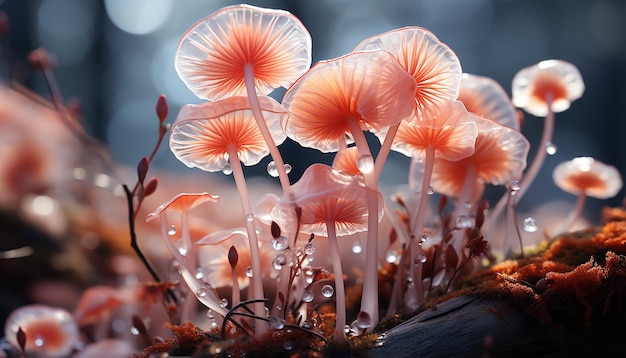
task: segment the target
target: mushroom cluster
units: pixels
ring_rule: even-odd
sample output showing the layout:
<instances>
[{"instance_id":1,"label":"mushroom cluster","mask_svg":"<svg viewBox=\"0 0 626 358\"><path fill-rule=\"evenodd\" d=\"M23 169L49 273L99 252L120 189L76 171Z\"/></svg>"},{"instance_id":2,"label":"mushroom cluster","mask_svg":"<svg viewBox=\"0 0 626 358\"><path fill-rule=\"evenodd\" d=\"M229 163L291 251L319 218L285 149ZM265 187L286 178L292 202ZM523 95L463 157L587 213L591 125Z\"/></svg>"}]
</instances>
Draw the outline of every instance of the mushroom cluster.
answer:
<instances>
[{"instance_id":1,"label":"mushroom cluster","mask_svg":"<svg viewBox=\"0 0 626 358\"><path fill-rule=\"evenodd\" d=\"M312 39L304 25L290 12L247 5L234 5L222 9L198 21L183 34L176 51L174 65L179 77L202 102L181 107L170 129L168 146L176 158L190 168L222 173L233 178L241 211L232 214L238 224L228 228L192 227L189 214L205 203L221 209L229 199L222 192L181 192L152 211L145 220L159 222L161 239L170 256L167 277L180 281L180 286L161 284L153 291L174 297L180 320L195 320L201 303L212 330L204 338L221 343L208 347L207 356L227 352L240 343L265 347L264 340L283 343L281 349L288 353L299 339L295 331L341 348L375 330L384 315L418 311L438 297L458 287L472 273L515 252L514 243L519 241L522 254L524 236L518 228L516 206L542 167L546 156L557 150L552 142L555 113L564 111L585 92L582 77L574 65L560 60L546 60L520 71L512 80L512 97L494 79L464 72L455 52L424 27L407 26L364 39L348 53L312 64ZM10 343L22 351L61 357L80 349L77 325L104 305L85 306L74 315L37 307L11 317L6 333ZM618 170L589 157L579 157L554 168L554 181L562 190L579 196L576 206L554 234L562 234L581 216L586 197L607 198L617 195L623 184ZM332 165L313 163L292 184L289 163L284 163L279 147L286 140L333 156ZM380 179L391 150L407 157L407 191L387 198ZM269 155L268 174L279 181L275 193L268 193L259 200L252 194L243 167L259 165ZM526 168L531 144L522 133L523 111L545 118L543 135L534 159ZM129 197L131 210L135 194L140 198L156 190L156 181L143 183L150 160L144 159L139 168L140 181ZM135 292L128 297L100 291L106 301L117 308L141 296ZM487 193L492 186L505 193L492 211ZM168 128L164 123L167 111L159 100L160 142ZM279 101L268 94L281 86L287 90ZM504 235L494 230L505 226Z\"/></svg>"}]
</instances>

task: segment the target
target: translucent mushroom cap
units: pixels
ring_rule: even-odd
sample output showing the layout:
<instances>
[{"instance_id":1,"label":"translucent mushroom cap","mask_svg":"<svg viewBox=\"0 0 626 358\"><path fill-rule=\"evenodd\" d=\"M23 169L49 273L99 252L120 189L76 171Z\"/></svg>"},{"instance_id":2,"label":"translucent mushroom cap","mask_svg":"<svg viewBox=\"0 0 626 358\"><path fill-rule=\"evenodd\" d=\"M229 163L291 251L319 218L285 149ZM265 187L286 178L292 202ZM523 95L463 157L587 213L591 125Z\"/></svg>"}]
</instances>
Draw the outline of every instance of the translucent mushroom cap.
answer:
<instances>
[{"instance_id":1,"label":"translucent mushroom cap","mask_svg":"<svg viewBox=\"0 0 626 358\"><path fill-rule=\"evenodd\" d=\"M283 195L271 212L273 219L288 232L292 230L297 226L296 208L301 208L300 231L321 236L327 236L326 223L334 223L337 236L348 235L367 230L368 220L367 190L361 176L355 176L345 173L323 164L316 163L308 167L299 181L292 185ZM382 197L379 193L378 214L378 220L382 220Z\"/></svg>"},{"instance_id":2,"label":"translucent mushroom cap","mask_svg":"<svg viewBox=\"0 0 626 358\"><path fill-rule=\"evenodd\" d=\"M379 129L396 124L413 113L414 108L413 99L416 88L415 80L401 67L396 59L385 51L354 52L338 58L319 62L290 87L283 98L282 104L289 112L289 118L282 124L288 136L303 146L317 149L323 152L334 152L346 144L346 134L350 132L348 121L355 118L363 130Z\"/></svg>"},{"instance_id":3,"label":"translucent mushroom cap","mask_svg":"<svg viewBox=\"0 0 626 358\"><path fill-rule=\"evenodd\" d=\"M621 176L619 172L615 167L605 164L590 157L577 157L569 161L563 162L556 166L553 172L553 178L557 186L566 192L577 195L583 192L587 195L597 198L604 199L614 197L621 189L623 184Z\"/></svg>"},{"instance_id":4,"label":"translucent mushroom cap","mask_svg":"<svg viewBox=\"0 0 626 358\"><path fill-rule=\"evenodd\" d=\"M247 5L236 5L226 7L195 23L181 38L175 56L175 69L184 83L201 99L217 100L232 96L245 95L244 65L253 65L255 86L258 93L264 95L281 86L288 87L310 67L311 63L312 42L310 34L299 20L289 12L282 10L268 9Z\"/></svg>"},{"instance_id":5,"label":"translucent mushroom cap","mask_svg":"<svg viewBox=\"0 0 626 358\"><path fill-rule=\"evenodd\" d=\"M512 83L512 101L515 106L523 109L534 116L543 117L548 114L548 100L552 101L552 111L556 113L566 111L570 106L571 102L581 97L585 88L582 77L578 69L572 64L568 62L560 60L547 60L542 61L535 65L522 69L514 77Z\"/></svg>"},{"instance_id":6,"label":"translucent mushroom cap","mask_svg":"<svg viewBox=\"0 0 626 358\"><path fill-rule=\"evenodd\" d=\"M468 111L480 115L517 130L520 130L520 125L518 113L504 89L494 80L488 77L481 76L465 73L463 73L460 84L460 88L458 100L463 103Z\"/></svg>"},{"instance_id":7,"label":"translucent mushroom cap","mask_svg":"<svg viewBox=\"0 0 626 358\"><path fill-rule=\"evenodd\" d=\"M204 192L202 193L181 193L177 195L169 201L159 206L154 212L150 213L146 219L146 221L150 221L160 215L164 210L173 210L181 213L185 213L202 204L208 202L216 202L219 200L219 196L209 194L209 193Z\"/></svg>"},{"instance_id":8,"label":"translucent mushroom cap","mask_svg":"<svg viewBox=\"0 0 626 358\"><path fill-rule=\"evenodd\" d=\"M451 160L458 160L473 154L475 142L478 131L476 123L478 116L467 111L460 101L448 101L442 108L438 115L427 120L420 120L404 121L400 123L392 148L397 151L409 157L424 157L426 148L430 146L435 147L435 157ZM375 133L382 143L386 135L385 131Z\"/></svg>"},{"instance_id":9,"label":"translucent mushroom cap","mask_svg":"<svg viewBox=\"0 0 626 358\"><path fill-rule=\"evenodd\" d=\"M9 343L15 347L20 347L16 337L20 327L26 335L26 340L25 349L27 353L43 357L68 357L76 347L79 341L79 330L71 314L63 309L38 304L21 307L12 312L5 324L4 334Z\"/></svg>"},{"instance_id":10,"label":"translucent mushroom cap","mask_svg":"<svg viewBox=\"0 0 626 358\"><path fill-rule=\"evenodd\" d=\"M392 54L400 64L415 80L417 84L417 90L414 97L418 118L425 118L436 114L440 105L447 101L457 99L462 71L460 61L454 52L437 38L433 33L426 29L414 26L410 26L390 31L365 39L356 46L354 51L373 50L384 50Z\"/></svg>"},{"instance_id":11,"label":"translucent mushroom cap","mask_svg":"<svg viewBox=\"0 0 626 358\"><path fill-rule=\"evenodd\" d=\"M476 141L474 153L468 157L456 161L452 161L443 159L435 161L432 175L431 184L436 192L455 197L461 192L468 169L471 165L476 172L477 182L473 193L479 197L484 184L504 185L520 177L527 164L527 157L530 145L526 138L518 131L486 118L477 118L478 134Z\"/></svg>"},{"instance_id":12,"label":"translucent mushroom cap","mask_svg":"<svg viewBox=\"0 0 626 358\"><path fill-rule=\"evenodd\" d=\"M182 107L171 129L170 140L170 149L177 158L190 168L196 167L203 170L211 172L222 170L228 162L228 145L235 146L239 159L244 165L255 165L263 158L269 154L269 150L256 123L247 98L243 97L232 97L215 102L206 102L196 105L190 104ZM276 145L281 144L286 137L282 131L280 125L282 119L287 116L285 109L277 102L270 97L262 96L259 101L262 113Z\"/></svg>"}]
</instances>

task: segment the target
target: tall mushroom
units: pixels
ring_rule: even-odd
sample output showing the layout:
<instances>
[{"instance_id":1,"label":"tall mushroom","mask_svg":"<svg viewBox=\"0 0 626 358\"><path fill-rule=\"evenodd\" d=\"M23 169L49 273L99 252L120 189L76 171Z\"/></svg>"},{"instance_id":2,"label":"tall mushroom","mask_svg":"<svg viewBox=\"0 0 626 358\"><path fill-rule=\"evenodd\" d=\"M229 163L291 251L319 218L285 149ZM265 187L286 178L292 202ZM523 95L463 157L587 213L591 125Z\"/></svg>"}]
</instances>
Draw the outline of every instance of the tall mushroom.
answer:
<instances>
[{"instance_id":1,"label":"tall mushroom","mask_svg":"<svg viewBox=\"0 0 626 358\"><path fill-rule=\"evenodd\" d=\"M386 51L371 51L355 52L335 59L319 62L289 88L283 99L283 104L290 113L287 121L283 123L287 135L302 145L318 149L323 152L336 151L347 146L347 141L354 141L359 153L357 164L365 179L365 185L370 189L367 193L369 210L364 278L364 290L361 310L367 313L372 319L372 329L378 321L378 283L377 279L378 265L378 218L373 214L378 211L377 189L373 158L363 131L372 129L380 131L390 126L394 126L413 112L416 86L415 80L403 69L394 57Z\"/></svg>"},{"instance_id":2,"label":"tall mushroom","mask_svg":"<svg viewBox=\"0 0 626 358\"><path fill-rule=\"evenodd\" d=\"M271 133L268 129L257 94L265 95L280 87L288 87L310 67L312 46L310 34L299 20L289 12L282 10L268 9L247 5L236 5L226 7L197 22L182 36L177 49L175 60L176 70L182 80L198 97L213 101L233 96L247 96L253 115L275 163L283 190L290 185L282 158Z\"/></svg>"},{"instance_id":3,"label":"tall mushroom","mask_svg":"<svg viewBox=\"0 0 626 358\"><path fill-rule=\"evenodd\" d=\"M577 203L557 231L556 235L560 234L568 230L571 226L580 216L583 210L587 196L603 199L614 197L621 189L623 184L619 171L614 167L603 163L590 157L576 157L569 161L560 163L553 171L553 178L556 185L563 190L567 192L578 196Z\"/></svg>"},{"instance_id":4,"label":"tall mushroom","mask_svg":"<svg viewBox=\"0 0 626 358\"><path fill-rule=\"evenodd\" d=\"M255 165L270 152L259 128L255 123L253 111L246 97L230 97L219 101L202 103L197 105L186 105L181 109L171 130L170 147L175 156L188 167L195 167L209 172L220 171L233 174L244 213L251 254L253 275L252 279L253 299L262 300L264 296L261 278L261 266L258 241L254 224L254 217L249 198L248 191L241 163L245 165ZM286 114L282 106L269 97L259 97L259 104L270 129L279 128L279 124ZM281 143L285 138L283 131L277 130L272 133L274 143ZM265 317L263 302L253 304L256 316ZM255 333L261 335L267 328L264 321L256 320Z\"/></svg>"},{"instance_id":5,"label":"tall mushroom","mask_svg":"<svg viewBox=\"0 0 626 358\"><path fill-rule=\"evenodd\" d=\"M447 102L438 115L422 120L403 121L398 128L392 148L393 149L412 158L417 158L423 162L424 170L419 189L419 196L416 201L417 209L412 213L411 224L411 233L413 237L410 244L412 259L423 256L420 241L422 237L428 201L428 195L434 162L439 159L458 160L470 156L474 151L474 147L477 135L476 115L469 113L461 102L456 100ZM423 302L424 297L421 291L421 265L415 265L410 276L413 280L412 292L407 297L407 304L413 309L417 309ZM380 137L384 137L385 133L381 132L376 134Z\"/></svg>"},{"instance_id":6,"label":"tall mushroom","mask_svg":"<svg viewBox=\"0 0 626 358\"><path fill-rule=\"evenodd\" d=\"M336 317L335 336L338 342L345 342L346 306L342 267L337 240L337 236L344 236L368 230L368 217L373 214L376 221L382 219L382 198L377 191L374 195L379 203L377 212L372 214L368 209L369 188L365 187L361 176L356 176L345 173L323 164L312 164L303 174L300 180L285 192L272 211L272 218L288 231L299 223L301 231L329 238L331 260L335 279L336 301ZM296 215L296 207L301 214L298 219Z\"/></svg>"}]
</instances>

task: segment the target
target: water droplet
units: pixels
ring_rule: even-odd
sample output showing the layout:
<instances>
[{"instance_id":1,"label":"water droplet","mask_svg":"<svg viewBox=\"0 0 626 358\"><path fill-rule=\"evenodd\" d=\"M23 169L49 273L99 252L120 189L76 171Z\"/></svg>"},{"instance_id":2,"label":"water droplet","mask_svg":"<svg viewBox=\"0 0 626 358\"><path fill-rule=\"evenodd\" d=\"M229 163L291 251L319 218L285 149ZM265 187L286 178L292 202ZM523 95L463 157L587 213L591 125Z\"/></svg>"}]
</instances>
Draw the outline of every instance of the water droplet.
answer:
<instances>
[{"instance_id":1,"label":"water droplet","mask_svg":"<svg viewBox=\"0 0 626 358\"><path fill-rule=\"evenodd\" d=\"M267 166L267 171L270 176L274 177L278 177L279 175L276 165L277 164L273 161L270 161Z\"/></svg>"},{"instance_id":2,"label":"water droplet","mask_svg":"<svg viewBox=\"0 0 626 358\"><path fill-rule=\"evenodd\" d=\"M131 327L130 331L132 335L135 335L136 336L140 334L139 330L135 327Z\"/></svg>"},{"instance_id":3,"label":"water droplet","mask_svg":"<svg viewBox=\"0 0 626 358\"><path fill-rule=\"evenodd\" d=\"M196 296L201 297L205 297L207 294L207 288L205 287L200 287L196 292Z\"/></svg>"},{"instance_id":4,"label":"water droplet","mask_svg":"<svg viewBox=\"0 0 626 358\"><path fill-rule=\"evenodd\" d=\"M206 313L206 317L209 319L214 319L214 313L212 309L208 309Z\"/></svg>"},{"instance_id":5,"label":"water droplet","mask_svg":"<svg viewBox=\"0 0 626 358\"><path fill-rule=\"evenodd\" d=\"M278 251L282 251L286 249L288 246L288 242L286 238L282 236L280 236L280 237L272 239L272 245L274 249Z\"/></svg>"},{"instance_id":6,"label":"water droplet","mask_svg":"<svg viewBox=\"0 0 626 358\"><path fill-rule=\"evenodd\" d=\"M313 282L314 278L314 272L312 269L308 268L307 268L305 269L304 270L305 277L305 281L307 284L311 284Z\"/></svg>"},{"instance_id":7,"label":"water droplet","mask_svg":"<svg viewBox=\"0 0 626 358\"><path fill-rule=\"evenodd\" d=\"M170 236L172 236L176 234L177 233L177 229L176 229L175 225L171 225L169 229L168 230L167 234Z\"/></svg>"},{"instance_id":8,"label":"water droplet","mask_svg":"<svg viewBox=\"0 0 626 358\"><path fill-rule=\"evenodd\" d=\"M315 250L315 245L312 243L310 242L304 245L304 253L308 255L310 255L314 254Z\"/></svg>"},{"instance_id":9,"label":"water droplet","mask_svg":"<svg viewBox=\"0 0 626 358\"><path fill-rule=\"evenodd\" d=\"M464 207L468 209L470 209L472 207L472 203L470 201L466 201L465 203L464 201Z\"/></svg>"},{"instance_id":10,"label":"water droplet","mask_svg":"<svg viewBox=\"0 0 626 358\"><path fill-rule=\"evenodd\" d=\"M203 268L199 267L201 268L197 268L196 271L195 277L199 280L201 280L204 276L204 272Z\"/></svg>"},{"instance_id":11,"label":"water droplet","mask_svg":"<svg viewBox=\"0 0 626 358\"><path fill-rule=\"evenodd\" d=\"M303 302L309 302L313 301L314 297L314 293L310 290L307 289L302 292L302 296L301 297Z\"/></svg>"},{"instance_id":12,"label":"water droplet","mask_svg":"<svg viewBox=\"0 0 626 358\"><path fill-rule=\"evenodd\" d=\"M287 261L285 254L279 254L272 260L272 264L275 270L281 270L284 264L285 265Z\"/></svg>"},{"instance_id":13,"label":"water droplet","mask_svg":"<svg viewBox=\"0 0 626 358\"><path fill-rule=\"evenodd\" d=\"M550 155L554 155L557 151L557 146L553 143L549 141L545 143L545 149L547 154Z\"/></svg>"},{"instance_id":14,"label":"water droplet","mask_svg":"<svg viewBox=\"0 0 626 358\"><path fill-rule=\"evenodd\" d=\"M327 298L329 298L333 296L334 292L334 288L330 285L324 285L321 290L322 295Z\"/></svg>"},{"instance_id":15,"label":"water droplet","mask_svg":"<svg viewBox=\"0 0 626 358\"><path fill-rule=\"evenodd\" d=\"M255 215L252 213L250 213L246 215L246 219L249 223L250 222L254 221Z\"/></svg>"},{"instance_id":16,"label":"water droplet","mask_svg":"<svg viewBox=\"0 0 626 358\"><path fill-rule=\"evenodd\" d=\"M289 164L284 164L285 171L288 175L292 170L292 166Z\"/></svg>"},{"instance_id":17,"label":"water droplet","mask_svg":"<svg viewBox=\"0 0 626 358\"><path fill-rule=\"evenodd\" d=\"M528 217L523 220L523 227L524 231L529 232L536 232L538 229L538 227L534 218L530 217Z\"/></svg>"},{"instance_id":18,"label":"water droplet","mask_svg":"<svg viewBox=\"0 0 626 358\"><path fill-rule=\"evenodd\" d=\"M368 154L365 154L358 157L356 163L357 168L364 174L370 173L373 171L374 167L374 162L372 156Z\"/></svg>"},{"instance_id":19,"label":"water droplet","mask_svg":"<svg viewBox=\"0 0 626 358\"><path fill-rule=\"evenodd\" d=\"M210 324L210 328L212 329L216 329L218 326L217 322L214 320L212 320Z\"/></svg>"},{"instance_id":20,"label":"water droplet","mask_svg":"<svg viewBox=\"0 0 626 358\"><path fill-rule=\"evenodd\" d=\"M253 270L252 266L248 266L246 269L246 276L250 278L253 277Z\"/></svg>"},{"instance_id":21,"label":"water droplet","mask_svg":"<svg viewBox=\"0 0 626 358\"><path fill-rule=\"evenodd\" d=\"M177 244L177 247L179 252L182 256L186 256L187 252L187 249L186 249L183 241L181 240L179 240Z\"/></svg>"},{"instance_id":22,"label":"water droplet","mask_svg":"<svg viewBox=\"0 0 626 358\"><path fill-rule=\"evenodd\" d=\"M420 237L420 238L418 242L420 245L426 242L427 240L428 242L429 236L426 234L422 234Z\"/></svg>"},{"instance_id":23,"label":"water droplet","mask_svg":"<svg viewBox=\"0 0 626 358\"><path fill-rule=\"evenodd\" d=\"M275 329L280 329L284 328L285 322L284 320L278 317L271 316L273 317L269 317L268 324L270 328Z\"/></svg>"},{"instance_id":24,"label":"water droplet","mask_svg":"<svg viewBox=\"0 0 626 358\"><path fill-rule=\"evenodd\" d=\"M352 251L353 253L358 254L362 252L362 247L360 243L360 242L357 241L353 243L352 247Z\"/></svg>"},{"instance_id":25,"label":"water droplet","mask_svg":"<svg viewBox=\"0 0 626 358\"><path fill-rule=\"evenodd\" d=\"M417 265L425 263L427 261L427 257L425 255L420 253L421 254L417 254L414 259L414 263Z\"/></svg>"},{"instance_id":26,"label":"water droplet","mask_svg":"<svg viewBox=\"0 0 626 358\"><path fill-rule=\"evenodd\" d=\"M513 191L517 191L521 189L520 184L518 180L513 180L511 183L511 190Z\"/></svg>"},{"instance_id":27,"label":"water droplet","mask_svg":"<svg viewBox=\"0 0 626 358\"><path fill-rule=\"evenodd\" d=\"M228 306L228 299L224 298L222 298L219 302L220 307L225 308Z\"/></svg>"},{"instance_id":28,"label":"water droplet","mask_svg":"<svg viewBox=\"0 0 626 358\"><path fill-rule=\"evenodd\" d=\"M222 167L222 173L226 174L224 175L228 175L232 174L232 170L233 172L231 165L228 163Z\"/></svg>"},{"instance_id":29,"label":"water droplet","mask_svg":"<svg viewBox=\"0 0 626 358\"><path fill-rule=\"evenodd\" d=\"M458 216L456 220L456 226L461 229L470 228L472 224L470 219L466 216L464 215L460 215L462 216Z\"/></svg>"},{"instance_id":30,"label":"water droplet","mask_svg":"<svg viewBox=\"0 0 626 358\"><path fill-rule=\"evenodd\" d=\"M431 186L430 185L427 189L427 194L429 195L433 195L435 192L434 188Z\"/></svg>"},{"instance_id":31,"label":"water droplet","mask_svg":"<svg viewBox=\"0 0 626 358\"><path fill-rule=\"evenodd\" d=\"M389 263L395 263L398 261L399 257L399 255L397 251L393 250L386 253L386 262Z\"/></svg>"},{"instance_id":32,"label":"water droplet","mask_svg":"<svg viewBox=\"0 0 626 358\"><path fill-rule=\"evenodd\" d=\"M35 338L34 342L36 346L40 347L44 345L45 344L45 340L39 336Z\"/></svg>"}]
</instances>

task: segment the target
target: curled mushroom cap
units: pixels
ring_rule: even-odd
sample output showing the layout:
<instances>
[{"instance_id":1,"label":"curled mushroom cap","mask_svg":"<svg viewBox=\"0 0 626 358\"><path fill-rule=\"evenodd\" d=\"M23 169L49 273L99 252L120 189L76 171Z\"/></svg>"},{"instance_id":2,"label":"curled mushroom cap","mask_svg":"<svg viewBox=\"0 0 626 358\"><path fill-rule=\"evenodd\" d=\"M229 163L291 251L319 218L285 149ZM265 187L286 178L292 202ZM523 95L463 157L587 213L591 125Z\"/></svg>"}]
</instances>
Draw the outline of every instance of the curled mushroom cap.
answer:
<instances>
[{"instance_id":1,"label":"curled mushroom cap","mask_svg":"<svg viewBox=\"0 0 626 358\"><path fill-rule=\"evenodd\" d=\"M293 185L283 195L271 212L273 219L287 231L294 228L297 222L296 207L301 209L300 227L301 231L321 236L328 236L326 223L335 223L337 237L367 230L368 224L368 209L366 191L370 190L365 187L361 176L355 176L345 173L323 164L316 163L307 168L298 182ZM378 220L382 220L382 198L379 193Z\"/></svg>"},{"instance_id":2,"label":"curled mushroom cap","mask_svg":"<svg viewBox=\"0 0 626 358\"><path fill-rule=\"evenodd\" d=\"M269 154L269 149L254 119L247 97L231 97L217 102L206 102L195 105L186 105L182 107L171 130L170 139L170 148L178 159L189 167L195 167L211 172L222 170L229 160L227 146L234 146L238 155L238 159L245 165L255 165L264 157ZM276 144L283 143L285 135L280 128L280 120L287 115L283 107L270 97L259 97L260 106Z\"/></svg>"},{"instance_id":3,"label":"curled mushroom cap","mask_svg":"<svg viewBox=\"0 0 626 358\"><path fill-rule=\"evenodd\" d=\"M356 120L363 130L378 129L396 124L412 113L414 108L412 101L416 88L415 80L401 67L396 59L385 51L354 52L328 61L320 61L289 88L283 99L283 105L290 113L283 126L288 136L303 146L315 148L323 152L337 151L346 141L346 134L350 133L349 120Z\"/></svg>"},{"instance_id":4,"label":"curled mushroom cap","mask_svg":"<svg viewBox=\"0 0 626 358\"><path fill-rule=\"evenodd\" d=\"M258 93L267 94L277 87L288 87L311 66L311 36L301 22L289 12L282 10L268 9L247 5L235 5L226 7L195 23L182 37L179 43L175 59L175 67L180 77L198 97L211 100L217 100L232 96L246 95L246 87L244 77L244 67L249 64L253 67L255 87Z\"/></svg>"},{"instance_id":5,"label":"curled mushroom cap","mask_svg":"<svg viewBox=\"0 0 626 358\"><path fill-rule=\"evenodd\" d=\"M515 129L520 131L520 126L518 113L504 89L494 80L490 78L471 74L463 73L460 84L460 88L458 100L462 102L468 111L485 117L493 120L501 124Z\"/></svg>"},{"instance_id":6,"label":"curled mushroom cap","mask_svg":"<svg viewBox=\"0 0 626 358\"><path fill-rule=\"evenodd\" d=\"M578 157L569 161L561 163L553 170L553 178L557 186L566 192L578 195L582 193L597 198L604 199L614 197L621 189L623 184L620 173L615 167L605 164L590 157Z\"/></svg>"},{"instance_id":7,"label":"curled mushroom cap","mask_svg":"<svg viewBox=\"0 0 626 358\"><path fill-rule=\"evenodd\" d=\"M15 347L20 347L17 339L17 335L20 327L26 335L25 352L38 356L53 357L68 357L76 347L79 341L79 330L71 314L63 309L38 304L21 307L12 312L6 321L4 333L8 341Z\"/></svg>"},{"instance_id":8,"label":"curled mushroom cap","mask_svg":"<svg viewBox=\"0 0 626 358\"><path fill-rule=\"evenodd\" d=\"M529 113L535 116L540 117L546 116L549 112L548 103L551 103L551 108L554 113L562 112L568 109L573 101L581 97L585 88L581 74L573 64L560 60L547 60L521 70L514 76L512 83L512 100L514 105L525 110Z\"/></svg>"},{"instance_id":9,"label":"curled mushroom cap","mask_svg":"<svg viewBox=\"0 0 626 358\"><path fill-rule=\"evenodd\" d=\"M435 161L431 184L436 191L449 196L456 197L461 193L467 173L470 167L475 171L476 185L474 189L474 200L479 197L485 184L503 185L520 176L527 164L526 160L530 145L526 139L520 132L489 119L480 117L475 120L478 127L478 134L476 140L474 153L466 158L454 161L442 159Z\"/></svg>"},{"instance_id":10,"label":"curled mushroom cap","mask_svg":"<svg viewBox=\"0 0 626 358\"><path fill-rule=\"evenodd\" d=\"M167 202L161 205L154 211L147 216L146 221L149 221L159 216L164 210L172 210L181 213L185 213L202 204L208 202L216 202L219 200L219 196L204 192L202 193L180 193Z\"/></svg>"},{"instance_id":11,"label":"curled mushroom cap","mask_svg":"<svg viewBox=\"0 0 626 358\"><path fill-rule=\"evenodd\" d=\"M360 175L361 171L358 167L357 163L359 154L356 146L351 146L338 151L336 154L332 164L332 167L352 175Z\"/></svg>"},{"instance_id":12,"label":"curled mushroom cap","mask_svg":"<svg viewBox=\"0 0 626 358\"><path fill-rule=\"evenodd\" d=\"M448 46L443 43L430 31L420 27L410 26L390 31L365 39L355 47L354 51L371 50L384 50L392 54L406 71L415 79L417 86L414 99L418 117L423 118L436 114L438 107L446 101L457 99L461 74L461 65L457 56Z\"/></svg>"},{"instance_id":13,"label":"curled mushroom cap","mask_svg":"<svg viewBox=\"0 0 626 358\"><path fill-rule=\"evenodd\" d=\"M478 116L467 111L461 101L448 101L436 117L426 120L404 121L400 123L392 148L397 151L410 157L424 157L426 148L431 147L435 148L435 157L451 160L457 160L473 154L475 141L477 134L477 127L475 121ZM385 132L376 132L380 140L384 140Z\"/></svg>"}]
</instances>

